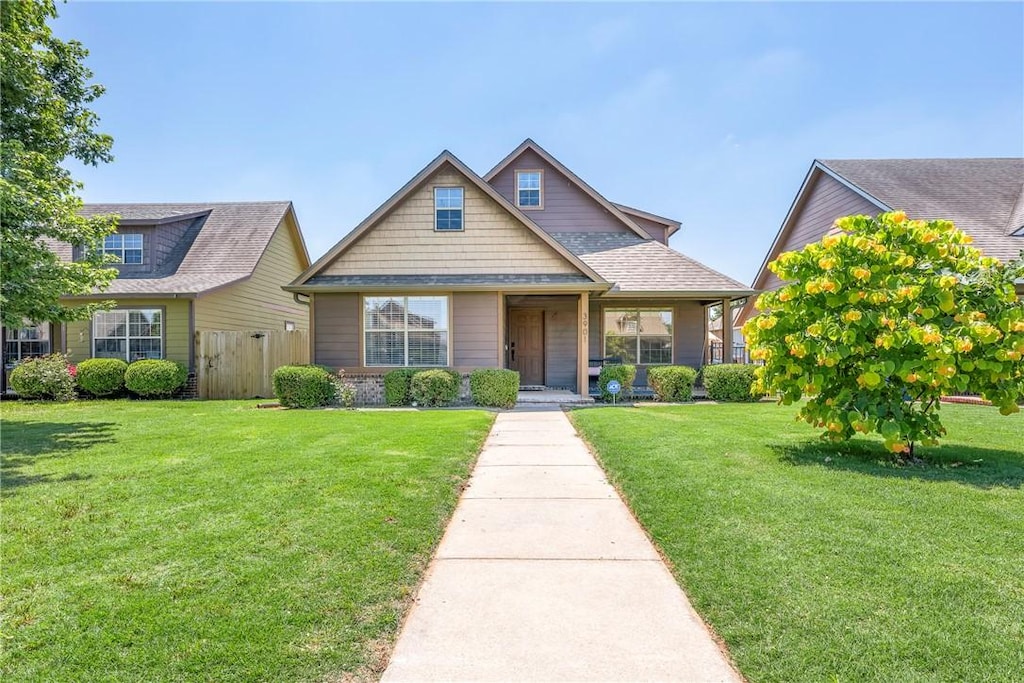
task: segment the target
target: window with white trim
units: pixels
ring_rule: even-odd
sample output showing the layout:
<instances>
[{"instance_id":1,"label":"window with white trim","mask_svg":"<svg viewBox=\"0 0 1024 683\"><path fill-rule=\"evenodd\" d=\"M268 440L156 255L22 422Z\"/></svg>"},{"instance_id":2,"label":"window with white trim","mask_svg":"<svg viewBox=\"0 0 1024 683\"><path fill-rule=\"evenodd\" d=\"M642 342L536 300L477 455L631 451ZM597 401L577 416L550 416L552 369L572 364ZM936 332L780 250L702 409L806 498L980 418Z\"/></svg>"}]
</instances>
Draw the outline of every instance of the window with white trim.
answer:
<instances>
[{"instance_id":1,"label":"window with white trim","mask_svg":"<svg viewBox=\"0 0 1024 683\"><path fill-rule=\"evenodd\" d=\"M143 264L143 234L126 234L118 233L104 236L103 253L116 256L122 264Z\"/></svg>"},{"instance_id":2,"label":"window with white trim","mask_svg":"<svg viewBox=\"0 0 1024 683\"><path fill-rule=\"evenodd\" d=\"M368 367L443 367L448 365L448 319L449 301L447 296L365 296L363 302L364 364Z\"/></svg>"},{"instance_id":3,"label":"window with white trim","mask_svg":"<svg viewBox=\"0 0 1024 683\"><path fill-rule=\"evenodd\" d=\"M159 309L117 309L97 312L93 319L93 358L118 358L130 362L143 359L161 359L163 355L163 311Z\"/></svg>"},{"instance_id":4,"label":"window with white trim","mask_svg":"<svg viewBox=\"0 0 1024 683\"><path fill-rule=\"evenodd\" d=\"M521 208L542 208L542 171L537 170L535 171L516 171L516 188L517 206Z\"/></svg>"},{"instance_id":5,"label":"window with white trim","mask_svg":"<svg viewBox=\"0 0 1024 683\"><path fill-rule=\"evenodd\" d=\"M6 366L11 366L25 359L51 354L50 329L49 323L36 326L17 328L5 328L5 339L3 353L3 361Z\"/></svg>"},{"instance_id":6,"label":"window with white trim","mask_svg":"<svg viewBox=\"0 0 1024 683\"><path fill-rule=\"evenodd\" d=\"M464 226L463 218L464 200L464 187L435 187L434 192L435 216L435 231L462 231Z\"/></svg>"},{"instance_id":7,"label":"window with white trim","mask_svg":"<svg viewBox=\"0 0 1024 683\"><path fill-rule=\"evenodd\" d=\"M604 309L604 356L621 357L623 363L646 365L672 364L673 320L672 311L659 309Z\"/></svg>"}]
</instances>

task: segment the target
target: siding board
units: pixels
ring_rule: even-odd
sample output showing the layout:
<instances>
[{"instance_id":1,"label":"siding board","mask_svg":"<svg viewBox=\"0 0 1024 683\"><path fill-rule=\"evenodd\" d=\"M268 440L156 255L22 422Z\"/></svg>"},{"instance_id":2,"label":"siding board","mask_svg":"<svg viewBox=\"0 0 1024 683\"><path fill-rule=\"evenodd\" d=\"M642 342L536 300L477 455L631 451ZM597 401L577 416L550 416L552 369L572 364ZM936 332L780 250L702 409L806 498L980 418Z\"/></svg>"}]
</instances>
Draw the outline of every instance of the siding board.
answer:
<instances>
[{"instance_id":1,"label":"siding board","mask_svg":"<svg viewBox=\"0 0 1024 683\"><path fill-rule=\"evenodd\" d=\"M288 222L291 218L286 218L278 226L251 277L245 281L197 298L195 310L196 330L240 331L251 330L284 330L284 321L294 322L297 329L309 329L309 308L295 301L292 294L280 288L295 279L304 269Z\"/></svg>"},{"instance_id":2,"label":"siding board","mask_svg":"<svg viewBox=\"0 0 1024 683\"><path fill-rule=\"evenodd\" d=\"M323 293L315 295L316 322L313 343L314 355L313 362L335 368L348 368L361 366L359 339L359 295L352 293L333 294Z\"/></svg>"},{"instance_id":3,"label":"siding board","mask_svg":"<svg viewBox=\"0 0 1024 683\"><path fill-rule=\"evenodd\" d=\"M785 251L799 250L808 244L818 241L829 231L837 218L855 214L875 215L880 211L877 206L825 173L821 173L812 185L787 237L772 258ZM767 271L763 289L775 289L783 283L775 274Z\"/></svg>"},{"instance_id":4,"label":"siding board","mask_svg":"<svg viewBox=\"0 0 1024 683\"><path fill-rule=\"evenodd\" d=\"M612 232L633 233L630 229L585 193L574 183L555 169L532 150L526 150L518 159L500 172L490 183L499 193L515 205L515 171L543 169L543 209L526 209L527 215L547 232Z\"/></svg>"},{"instance_id":5,"label":"siding board","mask_svg":"<svg viewBox=\"0 0 1024 683\"><path fill-rule=\"evenodd\" d=\"M453 359L456 367L471 368L496 368L497 352L499 343L498 334L499 325L498 321L499 309L497 292L486 293L454 293L452 297L453 317L453 328L451 332L453 347Z\"/></svg>"},{"instance_id":6,"label":"siding board","mask_svg":"<svg viewBox=\"0 0 1024 683\"><path fill-rule=\"evenodd\" d=\"M577 273L576 268L513 217L492 199L452 170L441 170L426 182L339 257L320 271L324 275L364 275L509 274L546 274ZM437 186L460 186L464 188L464 231L439 232L434 230L433 188Z\"/></svg>"}]
</instances>

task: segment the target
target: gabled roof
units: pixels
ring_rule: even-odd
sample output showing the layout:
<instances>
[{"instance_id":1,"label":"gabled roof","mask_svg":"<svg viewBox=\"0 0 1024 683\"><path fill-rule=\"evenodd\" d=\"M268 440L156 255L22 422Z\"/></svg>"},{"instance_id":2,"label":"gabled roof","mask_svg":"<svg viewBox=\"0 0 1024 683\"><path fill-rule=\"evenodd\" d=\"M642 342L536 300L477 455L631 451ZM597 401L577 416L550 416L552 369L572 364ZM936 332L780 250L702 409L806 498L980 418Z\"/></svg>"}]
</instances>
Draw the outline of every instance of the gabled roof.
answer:
<instances>
[{"instance_id":1,"label":"gabled roof","mask_svg":"<svg viewBox=\"0 0 1024 683\"><path fill-rule=\"evenodd\" d=\"M178 295L193 296L248 279L252 274L280 224L289 214L300 261L304 265L309 263L309 257L290 201L271 202L112 204L85 204L80 213L86 216L118 214L120 226L156 226L186 220L194 221L189 231L192 243L180 245L185 252L173 274L162 277L121 277L113 281L108 289L96 296L149 296ZM62 260L71 261L73 250L69 243L48 241L48 245Z\"/></svg>"},{"instance_id":2,"label":"gabled roof","mask_svg":"<svg viewBox=\"0 0 1024 683\"><path fill-rule=\"evenodd\" d=\"M444 166L449 165L535 235L576 268L592 282L606 284L599 274L578 258L547 233L450 152L445 150L357 226L336 245L313 264L285 289L300 291L322 269L331 263L357 242L359 238L374 227L404 200Z\"/></svg>"},{"instance_id":3,"label":"gabled roof","mask_svg":"<svg viewBox=\"0 0 1024 683\"><path fill-rule=\"evenodd\" d=\"M619 203L613 202L614 206L627 215L634 216L642 218L665 225L667 229L666 236L670 237L681 228L681 222Z\"/></svg>"},{"instance_id":4,"label":"gabled roof","mask_svg":"<svg viewBox=\"0 0 1024 683\"><path fill-rule=\"evenodd\" d=\"M640 237L649 237L648 233L627 215L621 208L609 201L530 138L529 137L484 176L483 180L489 183L526 151L532 151L536 154L627 227ZM651 213L652 220L665 220L655 217Z\"/></svg>"},{"instance_id":5,"label":"gabled roof","mask_svg":"<svg viewBox=\"0 0 1024 683\"><path fill-rule=\"evenodd\" d=\"M945 218L951 221L974 238L974 244L988 255L1003 260L1014 259L1024 247L1024 240L1011 236L1024 225L1024 158L969 158L965 159L902 159L824 160L818 161L823 170L841 178L860 189L872 200L894 210L904 210L911 218L930 219Z\"/></svg>"},{"instance_id":6,"label":"gabled roof","mask_svg":"<svg viewBox=\"0 0 1024 683\"><path fill-rule=\"evenodd\" d=\"M949 219L974 238L975 244L988 255L1005 260L1016 257L1024 245L1024 158L975 159L903 159L815 160L808 171L766 256L754 281L754 287L760 287L767 275L767 264L778 252L796 223L807 193L819 176L827 175L876 206L879 211L905 210L911 218L931 219L942 218Z\"/></svg>"},{"instance_id":7,"label":"gabled roof","mask_svg":"<svg viewBox=\"0 0 1024 683\"><path fill-rule=\"evenodd\" d=\"M681 293L707 297L720 296L739 297L751 295L755 292L745 285L694 260L657 241L623 233L598 233L560 232L553 234L555 238L615 286L605 295L664 296L677 296Z\"/></svg>"}]
</instances>

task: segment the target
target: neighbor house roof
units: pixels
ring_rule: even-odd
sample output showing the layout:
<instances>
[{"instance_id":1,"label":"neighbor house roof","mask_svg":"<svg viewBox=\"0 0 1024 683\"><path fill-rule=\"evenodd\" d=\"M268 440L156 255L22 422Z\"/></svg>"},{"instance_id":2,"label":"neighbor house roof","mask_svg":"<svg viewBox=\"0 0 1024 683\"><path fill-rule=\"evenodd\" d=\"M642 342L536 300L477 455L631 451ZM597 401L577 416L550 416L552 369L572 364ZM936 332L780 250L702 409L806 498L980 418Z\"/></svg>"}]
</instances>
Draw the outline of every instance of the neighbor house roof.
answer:
<instances>
[{"instance_id":1,"label":"neighbor house roof","mask_svg":"<svg viewBox=\"0 0 1024 683\"><path fill-rule=\"evenodd\" d=\"M987 255L1004 260L1016 257L1024 247L1024 238L1013 235L1024 227L1024 158L968 158L964 159L914 159L822 160L818 162L824 170L854 186L883 210L902 210L915 219L947 219L972 236L975 245Z\"/></svg>"},{"instance_id":2,"label":"neighbor house roof","mask_svg":"<svg viewBox=\"0 0 1024 683\"><path fill-rule=\"evenodd\" d=\"M158 225L185 220L195 221L179 246L184 252L174 273L161 277L152 277L128 275L116 279L100 296L196 295L247 279L251 276L278 227L287 214L292 213L294 232L301 262L305 267L310 261L295 220L291 201L263 202L115 204L86 204L80 212L86 216L118 214L120 226ZM69 243L49 241L48 245L62 260L71 261L73 250Z\"/></svg>"},{"instance_id":3,"label":"neighbor house roof","mask_svg":"<svg viewBox=\"0 0 1024 683\"><path fill-rule=\"evenodd\" d=\"M606 281L616 283L607 295L644 295L677 294L682 291L695 295L741 297L755 293L749 287L678 252L657 241L626 233L557 232L552 235L562 244L601 275Z\"/></svg>"}]
</instances>

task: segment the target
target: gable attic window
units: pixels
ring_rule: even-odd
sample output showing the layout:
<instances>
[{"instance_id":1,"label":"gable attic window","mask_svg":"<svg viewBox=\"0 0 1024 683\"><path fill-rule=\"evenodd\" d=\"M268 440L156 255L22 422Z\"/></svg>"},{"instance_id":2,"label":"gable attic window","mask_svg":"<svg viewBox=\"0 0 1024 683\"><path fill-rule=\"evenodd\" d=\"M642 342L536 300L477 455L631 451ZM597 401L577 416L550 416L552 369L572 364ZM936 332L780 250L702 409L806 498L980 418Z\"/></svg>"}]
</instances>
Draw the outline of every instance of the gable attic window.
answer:
<instances>
[{"instance_id":1,"label":"gable attic window","mask_svg":"<svg viewBox=\"0 0 1024 683\"><path fill-rule=\"evenodd\" d=\"M542 171L538 170L532 170L528 171L516 171L516 186L517 206L521 208L542 208Z\"/></svg>"},{"instance_id":2,"label":"gable attic window","mask_svg":"<svg viewBox=\"0 0 1024 683\"><path fill-rule=\"evenodd\" d=\"M434 192L435 224L435 231L463 231L464 191L462 187L435 187Z\"/></svg>"},{"instance_id":3,"label":"gable attic window","mask_svg":"<svg viewBox=\"0 0 1024 683\"><path fill-rule=\"evenodd\" d=\"M124 234L118 233L104 237L103 253L116 256L122 264L143 264L143 234Z\"/></svg>"}]
</instances>

